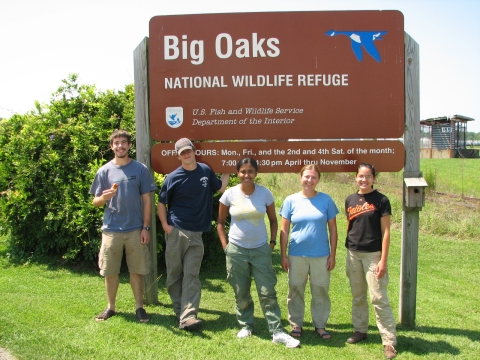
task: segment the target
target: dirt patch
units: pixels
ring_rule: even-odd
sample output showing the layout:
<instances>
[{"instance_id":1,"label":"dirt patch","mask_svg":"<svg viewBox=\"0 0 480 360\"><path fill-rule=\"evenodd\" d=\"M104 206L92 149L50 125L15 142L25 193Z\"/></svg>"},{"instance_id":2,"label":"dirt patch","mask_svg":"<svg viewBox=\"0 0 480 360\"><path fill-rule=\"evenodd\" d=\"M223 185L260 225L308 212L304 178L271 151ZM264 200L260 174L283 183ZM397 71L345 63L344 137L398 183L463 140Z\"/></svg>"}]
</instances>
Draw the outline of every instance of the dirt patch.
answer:
<instances>
[{"instance_id":1,"label":"dirt patch","mask_svg":"<svg viewBox=\"0 0 480 360\"><path fill-rule=\"evenodd\" d=\"M0 360L16 360L16 358L11 355L10 354L6 349L0 348Z\"/></svg>"}]
</instances>

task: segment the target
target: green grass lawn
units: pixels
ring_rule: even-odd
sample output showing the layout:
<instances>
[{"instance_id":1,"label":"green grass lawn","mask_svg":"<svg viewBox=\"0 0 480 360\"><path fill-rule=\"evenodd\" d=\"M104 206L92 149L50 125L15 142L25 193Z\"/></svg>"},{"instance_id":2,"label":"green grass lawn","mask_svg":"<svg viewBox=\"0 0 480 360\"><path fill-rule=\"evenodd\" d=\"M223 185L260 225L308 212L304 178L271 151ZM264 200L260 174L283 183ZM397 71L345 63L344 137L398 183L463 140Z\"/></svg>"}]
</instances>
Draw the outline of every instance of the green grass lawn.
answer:
<instances>
[{"instance_id":1,"label":"green grass lawn","mask_svg":"<svg viewBox=\"0 0 480 360\"><path fill-rule=\"evenodd\" d=\"M122 276L117 305L119 315L103 323L94 322L94 316L106 307L103 280L96 272L94 263L88 270L42 265L11 266L2 257L0 273L0 344L20 359L209 359L284 359L291 358L308 359L320 356L330 359L382 359L381 342L372 312L370 316L369 338L366 342L354 345L344 344L351 331L349 286L345 273L345 249L340 245L337 257L337 266L333 273L331 286L332 310L328 328L332 335L332 340L322 340L313 333L310 316L307 310L301 349L289 349L272 343L263 316L258 305L256 311L254 336L246 339L236 339L236 333L239 329L234 314L233 292L225 280L225 269L204 268L202 272L203 293L200 316L205 322L203 332L190 333L179 330L165 288L165 275L161 277L159 283L159 305L146 306L153 319L147 324L139 324L134 316L133 299L126 273ZM416 318L416 328L398 326L399 358L409 359L424 358L450 358L469 359L478 358L480 351L480 303L478 290L480 286L480 243L476 241L450 241L422 235L419 248L418 283ZM394 314L398 314L399 290L400 232L394 230L389 267L391 281L389 291ZM278 278L277 292L285 325L288 329L286 318L287 275L280 269L278 249L273 256Z\"/></svg>"},{"instance_id":2,"label":"green grass lawn","mask_svg":"<svg viewBox=\"0 0 480 360\"><path fill-rule=\"evenodd\" d=\"M421 159L421 170L426 178L429 172L435 176L436 180L436 190L441 192L457 194L465 196L472 196L480 199L480 189L479 185L480 179L480 159Z\"/></svg>"},{"instance_id":3,"label":"green grass lawn","mask_svg":"<svg viewBox=\"0 0 480 360\"><path fill-rule=\"evenodd\" d=\"M0 345L19 359L288 359L294 357L300 359L324 358L329 359L383 359L380 335L375 324L374 314L370 312L369 339L353 346L345 343L352 330L350 289L345 273L345 250L344 245L346 222L342 207L344 197L355 190L352 174L324 174L318 189L331 195L341 212L337 218L339 234L337 265L332 274L331 287L332 309L328 327L333 339L323 340L313 333L308 302L301 348L289 349L272 343L253 287L254 299L256 306L254 335L246 339L236 339L239 327L235 318L233 293L226 280L226 271L222 266L202 268L201 279L203 286L200 316L205 322L203 332L191 333L179 330L165 286L165 273L160 268L158 288L160 304L145 306L153 318L149 324L138 324L134 314L134 304L127 273L122 273L117 303L118 315L103 323L94 322L94 317L106 307L103 279L98 275L96 264L77 266L63 266L30 263L15 265L8 262L5 239L0 238ZM437 189L454 197L430 193L420 217L416 326L411 328L398 325L398 359L480 359L480 232L478 224L479 202L459 200L460 194L480 197L480 161L476 159L421 159L421 171L435 174ZM392 242L389 260L389 297L398 323L401 239L401 173L387 173L379 175L377 187L390 197L394 213L392 219ZM260 182L273 190L278 209L286 195L300 190L297 174L260 174ZM289 330L286 311L287 275L280 266L278 245L272 257L278 277L277 291L284 326Z\"/></svg>"}]
</instances>

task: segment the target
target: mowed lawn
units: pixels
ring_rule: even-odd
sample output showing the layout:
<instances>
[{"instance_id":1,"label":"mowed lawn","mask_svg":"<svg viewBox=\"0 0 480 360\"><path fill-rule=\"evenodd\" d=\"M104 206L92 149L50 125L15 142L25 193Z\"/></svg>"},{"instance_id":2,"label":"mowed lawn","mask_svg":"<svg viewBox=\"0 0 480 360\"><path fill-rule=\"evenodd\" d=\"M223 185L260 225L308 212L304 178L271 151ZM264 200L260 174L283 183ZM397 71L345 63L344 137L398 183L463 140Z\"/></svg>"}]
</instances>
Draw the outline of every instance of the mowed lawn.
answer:
<instances>
[{"instance_id":1,"label":"mowed lawn","mask_svg":"<svg viewBox=\"0 0 480 360\"><path fill-rule=\"evenodd\" d=\"M292 358L307 359L321 357L329 359L382 359L381 342L372 312L370 316L369 338L366 342L354 345L344 344L352 329L350 318L350 294L344 266L345 248L339 245L337 266L333 272L331 287L332 309L328 329L332 334L332 340L322 340L313 333L308 305L301 348L289 349L272 343L261 311L257 305L254 337L237 340L236 333L239 329L234 314L234 302L232 290L225 280L224 268L204 268L202 272L203 293L200 316L205 322L203 332L190 333L179 330L165 288L164 272L158 284L160 304L146 306L153 319L147 324L139 324L134 317L133 300L127 274L123 274L118 296L117 308L119 315L103 323L96 323L93 317L105 307L105 296L102 278L97 275L94 263L89 270L42 265L11 266L2 257L0 272L0 346L6 348L19 359L257 359L283 359ZM480 265L480 243L476 241L455 241L422 236L419 242L418 286L416 316L416 327L410 328L398 325L399 358L407 359L426 358L448 358L471 359L480 358ZM390 260L390 299L394 309L394 315L398 314L399 295L400 233L394 230ZM287 277L279 265L278 249L273 256L278 278L277 290L284 323L288 330L286 306ZM258 299L252 286L256 305Z\"/></svg>"},{"instance_id":2,"label":"mowed lawn","mask_svg":"<svg viewBox=\"0 0 480 360\"><path fill-rule=\"evenodd\" d=\"M147 324L138 323L134 314L134 303L126 271L122 273L117 303L118 315L103 323L94 322L94 317L106 307L104 284L95 263L69 266L33 263L13 264L9 263L5 239L0 237L0 345L19 359L292 359L383 359L383 352L374 314L370 312L369 336L367 341L354 345L344 343L351 333L351 294L345 271L345 238L346 222L341 209L344 197L355 190L352 174L323 174L318 189L331 195L342 213L337 216L339 243L335 268L332 273L330 293L333 307L327 329L333 334L331 340L322 340L313 332L308 299L301 348L290 349L272 343L253 284L252 293L256 305L254 334L245 340L235 338L239 328L236 320L233 292L227 282L223 256L217 263L202 267L201 278L203 290L199 317L205 321L203 330L197 334L179 330L165 286L165 270L159 269L158 291L160 303L146 306L153 319ZM401 173L380 174L377 188L389 196L393 208L391 249L389 259L389 296L397 322L399 359L480 359L480 241L477 223L479 208L478 200L458 200L461 195L480 198L480 159L422 159L421 168L425 177L436 181L436 190L449 196L429 191L426 206L420 214L421 230L418 243L418 277L415 327L400 325L399 311L401 241ZM297 174L260 174L258 181L271 189L276 198L277 211L286 195L300 190ZM278 278L277 291L284 326L289 330L286 307L287 275L280 267L278 244L272 258Z\"/></svg>"}]
</instances>

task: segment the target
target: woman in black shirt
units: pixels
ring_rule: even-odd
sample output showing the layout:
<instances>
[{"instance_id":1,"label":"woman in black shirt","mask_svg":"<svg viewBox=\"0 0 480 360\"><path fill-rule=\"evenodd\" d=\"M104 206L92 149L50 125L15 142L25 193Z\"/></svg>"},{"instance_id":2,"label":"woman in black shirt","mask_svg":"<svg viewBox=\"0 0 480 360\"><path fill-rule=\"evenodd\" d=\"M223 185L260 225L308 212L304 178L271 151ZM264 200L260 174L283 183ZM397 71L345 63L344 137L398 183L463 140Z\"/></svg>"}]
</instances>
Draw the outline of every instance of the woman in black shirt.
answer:
<instances>
[{"instance_id":1,"label":"woman in black shirt","mask_svg":"<svg viewBox=\"0 0 480 360\"><path fill-rule=\"evenodd\" d=\"M388 277L387 263L390 241L390 226L391 206L388 198L373 188L376 178L375 168L370 164L362 163L357 170L356 179L358 191L348 196L345 201L345 209L348 221L348 226L346 242L347 251L346 270L350 283L352 295L352 318L354 333L347 341L347 343L354 344L367 338L368 320L368 313L367 290L369 291L370 299L375 311L377 324L382 339L385 357L392 360L396 355L396 324L387 294Z\"/></svg>"}]
</instances>

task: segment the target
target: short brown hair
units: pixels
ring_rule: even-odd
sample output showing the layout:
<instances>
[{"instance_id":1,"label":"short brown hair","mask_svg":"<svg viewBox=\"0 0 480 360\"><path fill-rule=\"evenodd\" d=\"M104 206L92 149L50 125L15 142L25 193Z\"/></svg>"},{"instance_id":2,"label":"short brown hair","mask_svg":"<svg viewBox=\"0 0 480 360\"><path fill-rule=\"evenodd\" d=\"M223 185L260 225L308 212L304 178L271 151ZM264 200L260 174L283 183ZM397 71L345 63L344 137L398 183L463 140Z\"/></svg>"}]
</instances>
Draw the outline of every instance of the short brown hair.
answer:
<instances>
[{"instance_id":1,"label":"short brown hair","mask_svg":"<svg viewBox=\"0 0 480 360\"><path fill-rule=\"evenodd\" d=\"M110 136L110 145L112 145L115 138L123 137L127 139L129 145L131 142L131 135L125 130L115 130Z\"/></svg>"}]
</instances>

